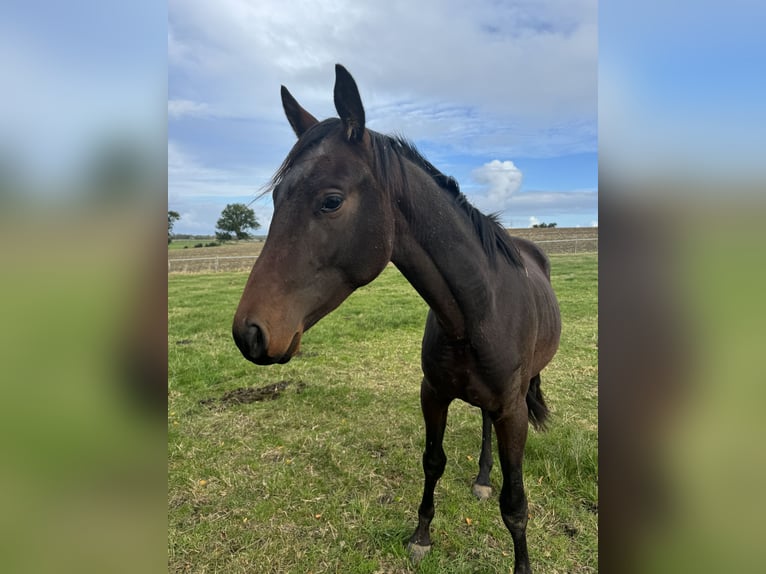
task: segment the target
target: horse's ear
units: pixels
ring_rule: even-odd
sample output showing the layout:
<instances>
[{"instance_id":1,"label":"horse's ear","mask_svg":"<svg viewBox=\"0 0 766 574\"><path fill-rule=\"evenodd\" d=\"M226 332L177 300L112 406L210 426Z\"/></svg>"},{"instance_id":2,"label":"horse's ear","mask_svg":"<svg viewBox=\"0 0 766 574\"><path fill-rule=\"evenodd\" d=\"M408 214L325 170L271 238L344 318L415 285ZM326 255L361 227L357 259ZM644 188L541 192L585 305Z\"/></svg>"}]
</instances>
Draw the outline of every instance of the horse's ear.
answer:
<instances>
[{"instance_id":1,"label":"horse's ear","mask_svg":"<svg viewBox=\"0 0 766 574\"><path fill-rule=\"evenodd\" d=\"M336 81L334 89L334 100L336 109L343 123L346 137L348 141L360 141L364 133L365 125L365 114L357 86L353 78L347 70L341 64L336 64Z\"/></svg>"},{"instance_id":2,"label":"horse's ear","mask_svg":"<svg viewBox=\"0 0 766 574\"><path fill-rule=\"evenodd\" d=\"M281 96L284 110L287 118L297 137L299 137L312 126L319 122L315 117L300 106L284 85L281 88Z\"/></svg>"}]
</instances>

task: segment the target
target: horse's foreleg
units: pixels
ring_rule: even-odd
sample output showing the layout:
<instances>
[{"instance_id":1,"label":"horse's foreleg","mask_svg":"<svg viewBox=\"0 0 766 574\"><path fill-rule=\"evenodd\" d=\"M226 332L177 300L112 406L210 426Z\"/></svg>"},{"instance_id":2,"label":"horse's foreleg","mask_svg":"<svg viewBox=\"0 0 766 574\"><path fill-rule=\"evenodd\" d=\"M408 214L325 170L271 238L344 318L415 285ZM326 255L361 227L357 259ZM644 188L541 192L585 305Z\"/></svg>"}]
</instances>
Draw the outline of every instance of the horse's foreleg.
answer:
<instances>
[{"instance_id":1,"label":"horse's foreleg","mask_svg":"<svg viewBox=\"0 0 766 574\"><path fill-rule=\"evenodd\" d=\"M486 500L491 496L492 490L490 483L490 473L493 465L492 446L492 420L486 410L482 409L482 442L479 460L479 472L474 482L472 490L474 495L480 500Z\"/></svg>"},{"instance_id":2,"label":"horse's foreleg","mask_svg":"<svg viewBox=\"0 0 766 574\"><path fill-rule=\"evenodd\" d=\"M421 406L424 418L426 431L426 443L422 461L425 478L422 500L418 512L419 519L417 528L409 540L408 549L412 561L417 563L431 548L430 525L434 515L434 492L436 484L442 475L446 464L446 455L443 449L443 440L450 401L440 399L424 377L421 387Z\"/></svg>"}]
</instances>

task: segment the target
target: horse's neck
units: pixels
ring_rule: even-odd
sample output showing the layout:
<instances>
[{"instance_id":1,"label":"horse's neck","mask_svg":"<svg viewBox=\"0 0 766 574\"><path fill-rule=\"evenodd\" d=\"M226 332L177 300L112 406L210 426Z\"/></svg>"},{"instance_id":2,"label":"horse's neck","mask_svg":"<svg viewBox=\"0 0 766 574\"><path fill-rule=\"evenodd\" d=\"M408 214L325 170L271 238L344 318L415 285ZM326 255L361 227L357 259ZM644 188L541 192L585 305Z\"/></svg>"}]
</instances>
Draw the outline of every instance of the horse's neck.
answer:
<instances>
[{"instance_id":1,"label":"horse's neck","mask_svg":"<svg viewBox=\"0 0 766 574\"><path fill-rule=\"evenodd\" d=\"M421 172L411 178L412 182L407 208L396 210L396 236L392 261L428 304L436 316L445 334L456 339L468 338L473 325L492 309L493 296L490 278L493 272L477 235L468 219L445 190L440 189L427 174Z\"/></svg>"}]
</instances>

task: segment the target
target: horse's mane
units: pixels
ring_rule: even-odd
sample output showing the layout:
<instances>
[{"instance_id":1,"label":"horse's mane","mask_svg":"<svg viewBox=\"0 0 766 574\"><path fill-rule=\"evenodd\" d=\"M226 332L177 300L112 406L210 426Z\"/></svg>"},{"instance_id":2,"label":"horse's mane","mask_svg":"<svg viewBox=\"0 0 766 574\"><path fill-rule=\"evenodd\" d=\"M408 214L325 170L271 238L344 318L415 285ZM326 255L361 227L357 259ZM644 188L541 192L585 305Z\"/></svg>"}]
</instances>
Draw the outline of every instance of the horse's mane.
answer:
<instances>
[{"instance_id":1,"label":"horse's mane","mask_svg":"<svg viewBox=\"0 0 766 574\"><path fill-rule=\"evenodd\" d=\"M494 261L494 256L498 251L510 263L519 267L523 267L520 253L507 232L499 222L499 214L486 215L473 206L460 190L458 182L452 177L442 173L419 152L412 142L400 136L393 137L370 131L376 159L377 175L385 181L401 178L401 187L407 188L407 175L400 162L396 175L391 171L394 166L391 156L407 159L427 173L438 186L449 194L457 208L467 215L490 261Z\"/></svg>"},{"instance_id":2,"label":"horse's mane","mask_svg":"<svg viewBox=\"0 0 766 574\"><path fill-rule=\"evenodd\" d=\"M434 182L451 197L456 207L467 216L481 243L484 251L492 262L498 252L511 264L518 267L524 267L521 255L509 234L500 224L498 214L485 215L474 207L460 190L458 182L452 177L443 174L425 158L409 140L400 136L390 136L367 130L372 145L374 162L373 167L376 177L397 196L407 200L408 176L402 160L405 159L413 163L429 175ZM332 118L315 124L302 135L283 162L271 181L271 189L275 188L283 179L287 171L294 166L298 158L332 134L342 132L342 125L340 119Z\"/></svg>"}]
</instances>

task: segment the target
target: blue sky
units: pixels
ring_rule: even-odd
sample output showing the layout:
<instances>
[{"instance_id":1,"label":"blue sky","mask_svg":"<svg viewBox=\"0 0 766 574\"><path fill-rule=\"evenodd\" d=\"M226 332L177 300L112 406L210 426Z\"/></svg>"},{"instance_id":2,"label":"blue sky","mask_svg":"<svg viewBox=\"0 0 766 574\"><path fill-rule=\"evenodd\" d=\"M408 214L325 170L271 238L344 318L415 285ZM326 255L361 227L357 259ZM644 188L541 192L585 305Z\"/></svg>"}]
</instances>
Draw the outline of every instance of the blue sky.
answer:
<instances>
[{"instance_id":1,"label":"blue sky","mask_svg":"<svg viewBox=\"0 0 766 574\"><path fill-rule=\"evenodd\" d=\"M357 81L366 110L368 128L385 133L399 133L411 139L434 165L457 179L473 203L486 212L501 211L504 224L526 228L534 221L556 221L559 226L591 226L597 222L597 6L594 0L515 2L480 1L394 0L385 3L342 0L323 2L269 0L169 1L168 9L168 207L182 214L174 229L178 233L212 233L221 210L229 202L250 202L265 185L295 141L282 110L278 87L284 83L304 107L320 119L336 115L332 101L335 62L345 64ZM252 204L265 231L272 214L268 196Z\"/></svg>"},{"instance_id":2,"label":"blue sky","mask_svg":"<svg viewBox=\"0 0 766 574\"><path fill-rule=\"evenodd\" d=\"M505 222L522 227L533 217L569 225L587 225L596 219L597 140L601 167L606 166L635 188L652 187L642 182L667 176L673 181L693 179L685 188L693 192L747 187L762 189L766 124L763 23L766 13L762 2L739 0L702 5L689 1L602 2L596 15L595 1L504 2L437 0L373 2L171 1L167 7L145 0L130 2L75 0L64 5L31 0L5 2L0 20L0 65L4 73L0 161L33 182L29 189L59 196L71 192L89 159L115 134L132 138L160 162L167 145L170 207L185 214L177 230L210 233L225 203L250 200L267 181L294 141L279 102L279 84L284 84L318 117L332 116L333 64L343 62L358 80L371 128L410 136L435 166L456 177L472 200L486 210L505 209ZM263 223L271 216L268 198L255 206Z\"/></svg>"}]
</instances>

